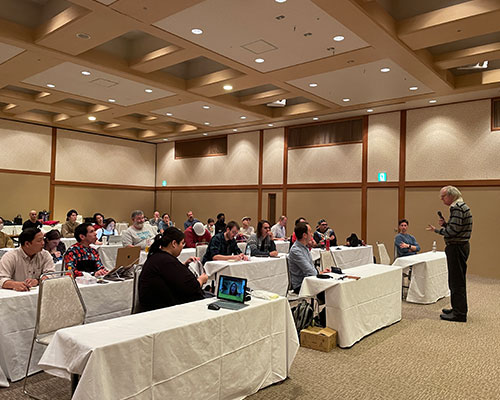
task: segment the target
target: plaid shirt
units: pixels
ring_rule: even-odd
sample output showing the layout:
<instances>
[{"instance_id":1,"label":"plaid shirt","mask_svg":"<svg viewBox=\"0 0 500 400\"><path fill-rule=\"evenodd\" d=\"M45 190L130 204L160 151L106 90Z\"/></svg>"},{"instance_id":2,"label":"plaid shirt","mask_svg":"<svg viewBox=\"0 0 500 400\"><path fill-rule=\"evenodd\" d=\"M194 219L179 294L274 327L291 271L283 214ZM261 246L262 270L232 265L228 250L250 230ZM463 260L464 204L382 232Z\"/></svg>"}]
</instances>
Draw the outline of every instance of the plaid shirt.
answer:
<instances>
[{"instance_id":1,"label":"plaid shirt","mask_svg":"<svg viewBox=\"0 0 500 400\"><path fill-rule=\"evenodd\" d=\"M66 269L71 268L76 271L75 265L80 261L87 260L95 260L97 268L100 269L104 268L99 256L98 251L91 247L85 247L80 243L76 243L67 250L64 256L64 264Z\"/></svg>"}]
</instances>

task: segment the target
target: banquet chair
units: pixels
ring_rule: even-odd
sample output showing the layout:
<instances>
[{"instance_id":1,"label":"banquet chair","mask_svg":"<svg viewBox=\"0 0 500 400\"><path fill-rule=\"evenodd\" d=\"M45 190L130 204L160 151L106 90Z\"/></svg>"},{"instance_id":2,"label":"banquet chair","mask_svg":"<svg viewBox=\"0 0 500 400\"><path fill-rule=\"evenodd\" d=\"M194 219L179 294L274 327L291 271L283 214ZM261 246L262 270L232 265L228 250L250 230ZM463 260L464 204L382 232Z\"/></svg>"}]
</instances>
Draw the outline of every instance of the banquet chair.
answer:
<instances>
[{"instance_id":1,"label":"banquet chair","mask_svg":"<svg viewBox=\"0 0 500 400\"><path fill-rule=\"evenodd\" d=\"M34 399L41 400L41 398L29 393L26 387L30 365L35 343L47 346L49 345L56 332L60 329L84 324L87 310L83 299L73 276L65 271L53 272L43 274L40 279L37 310L34 333L26 369L23 386L23 393Z\"/></svg>"},{"instance_id":2,"label":"banquet chair","mask_svg":"<svg viewBox=\"0 0 500 400\"><path fill-rule=\"evenodd\" d=\"M200 243L196 243L195 256L199 258L202 258L206 252L208 245L208 243L206 242L198 242Z\"/></svg>"},{"instance_id":3,"label":"banquet chair","mask_svg":"<svg viewBox=\"0 0 500 400\"><path fill-rule=\"evenodd\" d=\"M132 305L131 314L135 314L139 312L139 297L138 292L139 278L142 271L143 265L144 264L139 264L134 267L133 272L133 286Z\"/></svg>"},{"instance_id":4,"label":"banquet chair","mask_svg":"<svg viewBox=\"0 0 500 400\"><path fill-rule=\"evenodd\" d=\"M379 262L380 264L391 265L390 258L387 251L384 243L380 242L376 242L378 251L379 253Z\"/></svg>"},{"instance_id":5,"label":"banquet chair","mask_svg":"<svg viewBox=\"0 0 500 400\"><path fill-rule=\"evenodd\" d=\"M336 264L331 251L326 251L326 250L320 252L320 270L322 271L336 265Z\"/></svg>"}]
</instances>

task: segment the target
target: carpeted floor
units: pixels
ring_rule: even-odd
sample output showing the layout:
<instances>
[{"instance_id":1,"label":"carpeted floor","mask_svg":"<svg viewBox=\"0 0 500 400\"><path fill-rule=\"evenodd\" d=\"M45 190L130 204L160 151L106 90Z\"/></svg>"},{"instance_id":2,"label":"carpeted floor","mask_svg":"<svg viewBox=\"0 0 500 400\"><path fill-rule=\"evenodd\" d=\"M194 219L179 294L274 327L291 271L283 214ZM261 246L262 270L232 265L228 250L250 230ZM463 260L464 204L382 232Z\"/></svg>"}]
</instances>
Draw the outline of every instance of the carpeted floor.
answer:
<instances>
[{"instance_id":1,"label":"carpeted floor","mask_svg":"<svg viewBox=\"0 0 500 400\"><path fill-rule=\"evenodd\" d=\"M252 400L310 399L454 399L500 399L500 281L468 276L469 315L467 324L441 321L439 317L441 308L449 306L448 298L431 305L420 305L403 303L403 318L401 322L370 335L349 349L344 350L337 348L328 353L300 348L291 370L289 379L284 382L262 390L248 398ZM29 383L39 393L51 393L45 398L53 400L69 398L69 382L41 373L30 378ZM0 389L0 400L27 399L22 393L22 382L16 382L7 389Z\"/></svg>"}]
</instances>

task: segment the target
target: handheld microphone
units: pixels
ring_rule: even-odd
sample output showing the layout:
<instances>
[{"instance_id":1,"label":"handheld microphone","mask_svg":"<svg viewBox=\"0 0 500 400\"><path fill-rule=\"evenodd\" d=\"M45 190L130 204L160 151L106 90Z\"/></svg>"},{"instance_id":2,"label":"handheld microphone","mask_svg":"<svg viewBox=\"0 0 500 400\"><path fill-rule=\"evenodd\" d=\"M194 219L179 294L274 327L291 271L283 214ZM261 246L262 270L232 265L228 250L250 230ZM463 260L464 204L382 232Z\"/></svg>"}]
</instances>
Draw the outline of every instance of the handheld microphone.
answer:
<instances>
[{"instance_id":1,"label":"handheld microphone","mask_svg":"<svg viewBox=\"0 0 500 400\"><path fill-rule=\"evenodd\" d=\"M443 219L444 219L443 215L441 211L438 211L437 213L440 218Z\"/></svg>"}]
</instances>

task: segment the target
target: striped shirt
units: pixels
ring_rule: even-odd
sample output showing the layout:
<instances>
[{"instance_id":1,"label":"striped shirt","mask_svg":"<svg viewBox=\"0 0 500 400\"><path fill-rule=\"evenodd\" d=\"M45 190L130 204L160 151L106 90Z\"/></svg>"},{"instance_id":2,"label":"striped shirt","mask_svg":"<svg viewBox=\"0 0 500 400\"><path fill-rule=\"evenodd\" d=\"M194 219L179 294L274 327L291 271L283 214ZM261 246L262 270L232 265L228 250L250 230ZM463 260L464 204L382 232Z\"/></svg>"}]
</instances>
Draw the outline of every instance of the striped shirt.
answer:
<instances>
[{"instance_id":1,"label":"striped shirt","mask_svg":"<svg viewBox=\"0 0 500 400\"><path fill-rule=\"evenodd\" d=\"M435 232L443 235L446 244L463 244L468 242L471 236L472 230L472 217L470 209L463 201L459 200L450 206L450 218L448 222L439 229L436 229Z\"/></svg>"}]
</instances>

